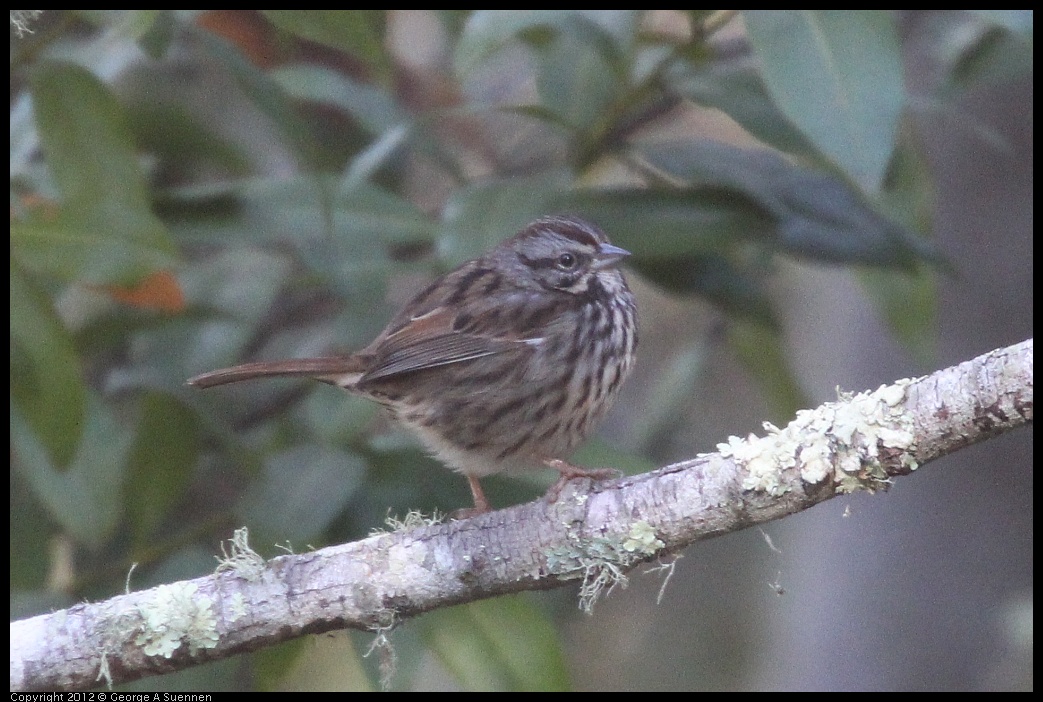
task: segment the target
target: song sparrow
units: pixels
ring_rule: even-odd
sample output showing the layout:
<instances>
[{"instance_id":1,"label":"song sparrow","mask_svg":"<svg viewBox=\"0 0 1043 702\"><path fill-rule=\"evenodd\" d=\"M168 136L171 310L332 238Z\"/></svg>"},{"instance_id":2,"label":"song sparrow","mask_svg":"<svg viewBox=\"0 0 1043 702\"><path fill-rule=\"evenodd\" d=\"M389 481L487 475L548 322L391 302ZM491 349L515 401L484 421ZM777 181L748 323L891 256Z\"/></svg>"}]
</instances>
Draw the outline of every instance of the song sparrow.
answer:
<instances>
[{"instance_id":1,"label":"song sparrow","mask_svg":"<svg viewBox=\"0 0 1043 702\"><path fill-rule=\"evenodd\" d=\"M547 493L552 502L568 480L578 477L605 478L615 471L582 469L563 460L588 435L609 408L633 365L637 340L635 301L618 266L630 253L611 244L598 228L578 218L558 216L539 219L479 258L467 262L431 284L402 309L370 345L350 356L251 363L195 376L188 383L203 388L266 376L307 376L372 399L388 407L439 459L468 478L476 506L467 515L490 510L477 478L495 473L544 465L560 471L560 478Z\"/></svg>"}]
</instances>

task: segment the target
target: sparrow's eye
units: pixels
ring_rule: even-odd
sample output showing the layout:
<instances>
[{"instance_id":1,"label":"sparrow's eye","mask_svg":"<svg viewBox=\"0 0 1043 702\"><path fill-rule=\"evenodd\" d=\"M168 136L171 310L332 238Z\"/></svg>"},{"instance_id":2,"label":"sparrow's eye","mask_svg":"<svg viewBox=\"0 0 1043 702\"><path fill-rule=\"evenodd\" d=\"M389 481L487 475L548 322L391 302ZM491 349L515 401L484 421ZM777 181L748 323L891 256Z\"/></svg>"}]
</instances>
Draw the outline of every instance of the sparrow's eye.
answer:
<instances>
[{"instance_id":1,"label":"sparrow's eye","mask_svg":"<svg viewBox=\"0 0 1043 702\"><path fill-rule=\"evenodd\" d=\"M575 268L578 261L576 256L571 253L562 253L557 260L558 267L563 270L571 270Z\"/></svg>"}]
</instances>

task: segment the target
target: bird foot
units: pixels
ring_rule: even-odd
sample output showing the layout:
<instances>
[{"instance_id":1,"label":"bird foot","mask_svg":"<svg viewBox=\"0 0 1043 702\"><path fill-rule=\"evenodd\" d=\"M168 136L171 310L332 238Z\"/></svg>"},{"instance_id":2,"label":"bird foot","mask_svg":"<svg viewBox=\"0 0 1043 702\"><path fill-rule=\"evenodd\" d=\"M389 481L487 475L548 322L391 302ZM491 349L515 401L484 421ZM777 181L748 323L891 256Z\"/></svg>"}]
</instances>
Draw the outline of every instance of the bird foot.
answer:
<instances>
[{"instance_id":1,"label":"bird foot","mask_svg":"<svg viewBox=\"0 0 1043 702\"><path fill-rule=\"evenodd\" d=\"M548 490L545 496L546 501L552 504L556 502L561 492L570 480L580 478L586 478L596 481L619 478L623 476L623 472L616 469L593 468L593 469L580 467L560 459L547 459L543 464L560 472L560 477Z\"/></svg>"}]
</instances>

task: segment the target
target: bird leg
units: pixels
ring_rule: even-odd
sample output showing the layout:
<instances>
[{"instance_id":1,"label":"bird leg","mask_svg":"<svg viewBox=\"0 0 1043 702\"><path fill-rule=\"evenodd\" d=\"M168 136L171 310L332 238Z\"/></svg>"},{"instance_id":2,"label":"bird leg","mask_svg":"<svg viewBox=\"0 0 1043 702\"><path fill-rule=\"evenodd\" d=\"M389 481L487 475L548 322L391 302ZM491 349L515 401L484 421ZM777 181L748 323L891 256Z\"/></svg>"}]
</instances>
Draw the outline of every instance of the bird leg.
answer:
<instances>
[{"instance_id":1,"label":"bird leg","mask_svg":"<svg viewBox=\"0 0 1043 702\"><path fill-rule=\"evenodd\" d=\"M462 520L491 511L491 507L477 478L470 475L466 476L470 486L475 504L475 508L464 508L453 511L448 517L452 520Z\"/></svg>"}]
</instances>

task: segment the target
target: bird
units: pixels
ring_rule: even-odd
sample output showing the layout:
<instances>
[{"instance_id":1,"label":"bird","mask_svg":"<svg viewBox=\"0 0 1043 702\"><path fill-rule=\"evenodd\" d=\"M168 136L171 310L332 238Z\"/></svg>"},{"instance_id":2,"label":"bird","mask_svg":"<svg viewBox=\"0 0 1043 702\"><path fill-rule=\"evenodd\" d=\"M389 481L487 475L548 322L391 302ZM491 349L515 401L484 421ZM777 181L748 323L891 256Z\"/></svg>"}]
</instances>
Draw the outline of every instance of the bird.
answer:
<instances>
[{"instance_id":1,"label":"bird","mask_svg":"<svg viewBox=\"0 0 1043 702\"><path fill-rule=\"evenodd\" d=\"M383 404L400 423L414 432L435 458L467 477L475 507L456 511L454 518L466 518L492 509L478 479L489 475L548 466L559 472L559 478L545 494L553 503L569 480L577 478L606 479L619 471L578 467L566 460L610 408L634 365L638 338L636 301L619 267L630 252L613 244L599 227L574 215L540 217L489 251L438 278L406 304L370 344L356 353L339 356L254 362L197 375L186 382L200 389L265 377L308 377Z\"/></svg>"}]
</instances>

